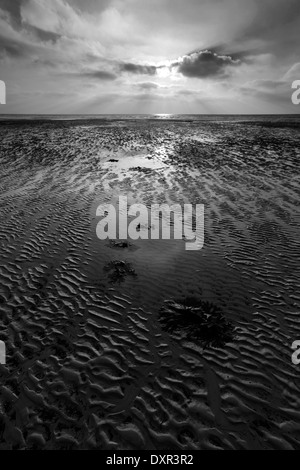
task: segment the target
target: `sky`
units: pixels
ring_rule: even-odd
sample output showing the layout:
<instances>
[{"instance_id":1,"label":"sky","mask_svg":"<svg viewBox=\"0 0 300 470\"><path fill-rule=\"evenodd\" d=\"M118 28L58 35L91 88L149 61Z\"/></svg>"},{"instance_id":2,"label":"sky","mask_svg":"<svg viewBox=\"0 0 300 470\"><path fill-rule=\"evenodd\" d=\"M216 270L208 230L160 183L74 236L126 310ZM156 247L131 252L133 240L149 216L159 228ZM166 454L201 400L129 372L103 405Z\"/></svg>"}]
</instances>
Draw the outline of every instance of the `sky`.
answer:
<instances>
[{"instance_id":1,"label":"sky","mask_svg":"<svg viewBox=\"0 0 300 470\"><path fill-rule=\"evenodd\" d=\"M300 15L299 0L0 0L0 79L6 83L6 105L0 105L0 114L115 114L128 113L155 114L255 114L300 113L300 107L291 103L293 80L300 80Z\"/></svg>"}]
</instances>

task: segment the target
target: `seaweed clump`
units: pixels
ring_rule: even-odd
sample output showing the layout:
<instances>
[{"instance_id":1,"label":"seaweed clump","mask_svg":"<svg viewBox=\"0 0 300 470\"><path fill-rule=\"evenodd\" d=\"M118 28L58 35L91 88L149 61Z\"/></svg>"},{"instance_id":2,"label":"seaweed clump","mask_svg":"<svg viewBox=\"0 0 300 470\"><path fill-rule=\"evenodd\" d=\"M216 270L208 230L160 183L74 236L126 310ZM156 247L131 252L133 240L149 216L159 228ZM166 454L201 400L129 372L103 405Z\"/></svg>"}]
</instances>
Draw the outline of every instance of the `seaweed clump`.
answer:
<instances>
[{"instance_id":1,"label":"seaweed clump","mask_svg":"<svg viewBox=\"0 0 300 470\"><path fill-rule=\"evenodd\" d=\"M133 267L126 261L116 260L109 262L106 266L105 264L104 270L108 272L108 277L111 283L119 283L123 282L128 275L130 275L136 277L137 275Z\"/></svg>"},{"instance_id":2,"label":"seaweed clump","mask_svg":"<svg viewBox=\"0 0 300 470\"><path fill-rule=\"evenodd\" d=\"M112 248L127 248L131 247L131 245L126 239L125 241L119 240L109 240L109 246Z\"/></svg>"},{"instance_id":3,"label":"seaweed clump","mask_svg":"<svg viewBox=\"0 0 300 470\"><path fill-rule=\"evenodd\" d=\"M216 305L210 302L194 297L188 297L178 300L170 300L166 301L160 310L159 315L159 321L164 331L175 334L187 340L194 341L200 341L204 348L208 346L223 346L232 340L234 329L231 323L227 321L221 309Z\"/></svg>"},{"instance_id":4,"label":"seaweed clump","mask_svg":"<svg viewBox=\"0 0 300 470\"><path fill-rule=\"evenodd\" d=\"M150 168L146 168L138 166L136 167L131 167L130 166L129 171L135 171L146 174L150 174L154 171Z\"/></svg>"}]
</instances>

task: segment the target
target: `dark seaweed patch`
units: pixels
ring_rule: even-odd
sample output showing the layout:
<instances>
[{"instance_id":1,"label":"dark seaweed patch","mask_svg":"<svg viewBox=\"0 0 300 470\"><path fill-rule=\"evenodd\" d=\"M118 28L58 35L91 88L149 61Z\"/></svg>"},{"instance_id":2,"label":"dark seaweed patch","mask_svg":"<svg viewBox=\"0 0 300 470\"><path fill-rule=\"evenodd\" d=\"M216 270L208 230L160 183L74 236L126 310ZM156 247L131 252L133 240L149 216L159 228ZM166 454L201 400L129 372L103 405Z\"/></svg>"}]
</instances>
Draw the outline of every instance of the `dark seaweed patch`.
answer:
<instances>
[{"instance_id":1,"label":"dark seaweed patch","mask_svg":"<svg viewBox=\"0 0 300 470\"><path fill-rule=\"evenodd\" d=\"M233 333L234 329L231 323L226 320L221 309L213 303L192 297L187 297L180 300L170 300L165 302L159 313L159 320L163 330L169 333L174 333L188 340L195 341L201 341L204 347L211 346L222 346L233 339Z\"/></svg>"},{"instance_id":2,"label":"dark seaweed patch","mask_svg":"<svg viewBox=\"0 0 300 470\"><path fill-rule=\"evenodd\" d=\"M132 245L127 240L123 241L124 240L109 240L109 246L112 248L128 248Z\"/></svg>"},{"instance_id":3,"label":"dark seaweed patch","mask_svg":"<svg viewBox=\"0 0 300 470\"><path fill-rule=\"evenodd\" d=\"M128 275L134 276L138 276L137 275L134 269L135 268L132 268L131 264L126 261L115 260L108 263L104 268L104 270L108 272L108 277L111 283L119 283L123 282Z\"/></svg>"},{"instance_id":4,"label":"dark seaweed patch","mask_svg":"<svg viewBox=\"0 0 300 470\"><path fill-rule=\"evenodd\" d=\"M136 171L140 173L149 174L153 172L154 171L150 168L143 168L139 166L135 167L133 167L129 168L129 171Z\"/></svg>"}]
</instances>

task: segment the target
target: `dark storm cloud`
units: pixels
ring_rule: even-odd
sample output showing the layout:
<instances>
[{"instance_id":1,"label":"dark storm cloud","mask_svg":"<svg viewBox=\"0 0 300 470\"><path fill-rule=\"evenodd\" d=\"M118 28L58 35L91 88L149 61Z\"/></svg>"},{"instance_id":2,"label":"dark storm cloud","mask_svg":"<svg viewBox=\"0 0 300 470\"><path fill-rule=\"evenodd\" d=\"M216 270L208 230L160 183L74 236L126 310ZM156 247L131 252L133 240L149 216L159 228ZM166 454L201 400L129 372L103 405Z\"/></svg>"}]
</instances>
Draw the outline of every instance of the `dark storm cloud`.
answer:
<instances>
[{"instance_id":1,"label":"dark storm cloud","mask_svg":"<svg viewBox=\"0 0 300 470\"><path fill-rule=\"evenodd\" d=\"M14 25L20 25L21 23L21 15L20 11L22 3L25 0L0 0L0 8L5 11L9 13L11 21Z\"/></svg>"},{"instance_id":2,"label":"dark storm cloud","mask_svg":"<svg viewBox=\"0 0 300 470\"><path fill-rule=\"evenodd\" d=\"M117 79L118 77L113 72L104 70L80 70L82 71L65 72L61 72L59 75L64 77L78 79L91 79L97 81L113 81Z\"/></svg>"},{"instance_id":3,"label":"dark storm cloud","mask_svg":"<svg viewBox=\"0 0 300 470\"><path fill-rule=\"evenodd\" d=\"M99 80L114 80L118 77L113 73L108 71L97 70L99 71L89 71L81 73L79 73L80 76Z\"/></svg>"},{"instance_id":4,"label":"dark storm cloud","mask_svg":"<svg viewBox=\"0 0 300 470\"><path fill-rule=\"evenodd\" d=\"M122 63L121 65L120 63L120 68L121 72L126 72L130 73L135 74L155 75L157 71L157 67L152 65L143 65L131 63Z\"/></svg>"},{"instance_id":5,"label":"dark storm cloud","mask_svg":"<svg viewBox=\"0 0 300 470\"><path fill-rule=\"evenodd\" d=\"M25 58L33 52L35 45L38 45L40 41L43 42L50 42L55 43L61 36L55 33L49 31L45 31L36 26L30 25L23 21L21 15L21 6L25 4L27 0L0 0L0 10L2 10L1 18L5 25L4 30L1 30L0 35L0 54L6 56L14 58ZM25 36L21 37L23 33Z\"/></svg>"},{"instance_id":6,"label":"dark storm cloud","mask_svg":"<svg viewBox=\"0 0 300 470\"><path fill-rule=\"evenodd\" d=\"M226 69L230 66L236 66L242 63L240 59L243 55L242 53L237 53L232 56L230 55L220 55L213 50L205 50L203 51L196 51L181 57L169 65L144 65L132 63L123 63L119 65L120 72L126 72L134 74L155 75L158 69L161 69L165 67L170 68L176 68L177 72L187 77L205 78L225 75Z\"/></svg>"},{"instance_id":7,"label":"dark storm cloud","mask_svg":"<svg viewBox=\"0 0 300 470\"><path fill-rule=\"evenodd\" d=\"M257 13L254 19L246 26L237 39L242 42L246 40L256 40L258 44L258 52L272 52L274 55L289 54L292 50L299 42L300 15L299 0L255 0L254 4L257 6Z\"/></svg>"},{"instance_id":8,"label":"dark storm cloud","mask_svg":"<svg viewBox=\"0 0 300 470\"><path fill-rule=\"evenodd\" d=\"M51 61L44 59L37 54L36 44L31 43L27 40L22 40L22 36L15 35L15 37L5 36L0 33L0 57L7 56L16 59L22 59L35 56L33 61L37 63L37 62L55 66L56 61ZM58 36L54 34L39 30L38 28L33 28L29 27L31 28L26 28L26 31L31 32L39 41L50 41L53 43L57 42Z\"/></svg>"},{"instance_id":9,"label":"dark storm cloud","mask_svg":"<svg viewBox=\"0 0 300 470\"><path fill-rule=\"evenodd\" d=\"M59 34L48 31L43 30L37 27L29 25L25 25L25 29L30 32L31 32L39 39L46 42L50 41L54 43L62 36Z\"/></svg>"},{"instance_id":10,"label":"dark storm cloud","mask_svg":"<svg viewBox=\"0 0 300 470\"><path fill-rule=\"evenodd\" d=\"M210 77L221 75L225 74L225 69L229 66L235 66L241 63L239 59L235 60L230 56L220 56L216 53L209 50L205 50L192 53L184 56L172 63L172 66L178 67L178 72L187 77L205 78Z\"/></svg>"},{"instance_id":11,"label":"dark storm cloud","mask_svg":"<svg viewBox=\"0 0 300 470\"><path fill-rule=\"evenodd\" d=\"M16 39L9 38L0 34L0 55L2 56L6 56L14 58L21 58L25 57L29 54L30 50L30 49L27 44L23 43Z\"/></svg>"},{"instance_id":12,"label":"dark storm cloud","mask_svg":"<svg viewBox=\"0 0 300 470\"><path fill-rule=\"evenodd\" d=\"M240 62L249 62L249 57L252 51L248 48L244 49L241 45L238 47L234 45L223 43L219 44L209 48L207 51L220 57L224 57L225 56L230 57L234 65L236 65ZM195 50L185 55L189 56L194 53L199 53L199 50Z\"/></svg>"}]
</instances>

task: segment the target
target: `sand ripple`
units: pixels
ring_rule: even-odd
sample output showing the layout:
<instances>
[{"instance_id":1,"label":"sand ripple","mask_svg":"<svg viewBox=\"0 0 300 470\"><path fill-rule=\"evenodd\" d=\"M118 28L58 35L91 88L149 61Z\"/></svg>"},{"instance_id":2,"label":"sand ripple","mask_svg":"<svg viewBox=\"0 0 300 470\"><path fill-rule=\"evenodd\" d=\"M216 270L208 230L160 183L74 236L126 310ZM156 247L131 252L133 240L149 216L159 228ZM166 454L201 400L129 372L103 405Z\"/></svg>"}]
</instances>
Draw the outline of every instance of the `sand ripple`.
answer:
<instances>
[{"instance_id":1,"label":"sand ripple","mask_svg":"<svg viewBox=\"0 0 300 470\"><path fill-rule=\"evenodd\" d=\"M269 126L265 123L195 122L142 122L100 125L62 122L1 123L0 162L0 256L0 340L7 342L7 367L0 366L0 448L69 448L185 450L192 449L298 449L300 445L299 408L299 367L291 364L291 343L300 337L299 302L299 177L300 135L298 129L283 125ZM200 252L185 252L183 240L140 240L116 247L95 237L95 207L102 202L116 201L119 195L127 195L130 202L156 203L171 202L205 204L205 244ZM220 309L226 323L232 325L235 333L220 345L205 345L193 335L175 335L160 322L161 306L185 297L198 297ZM122 268L124 261L135 271L115 283L105 266Z\"/></svg>"}]
</instances>

